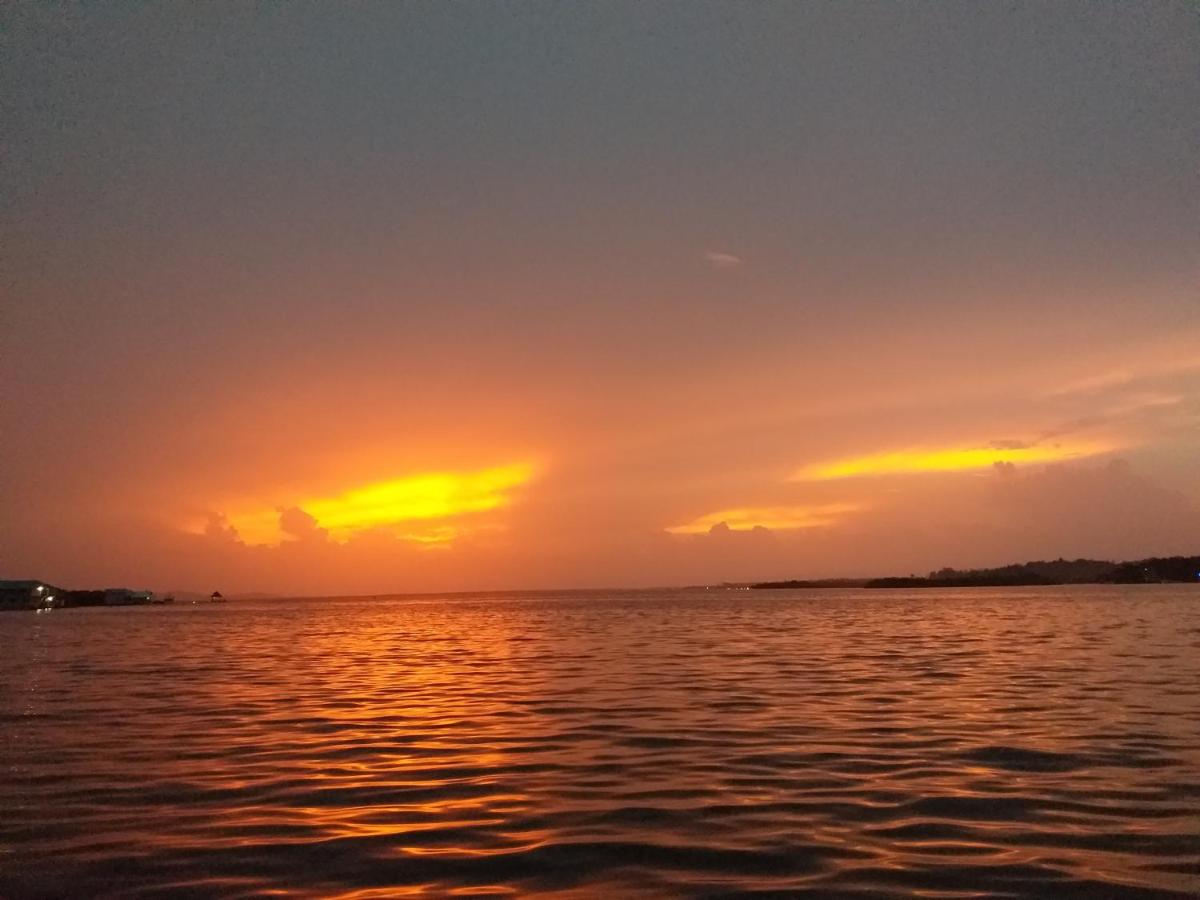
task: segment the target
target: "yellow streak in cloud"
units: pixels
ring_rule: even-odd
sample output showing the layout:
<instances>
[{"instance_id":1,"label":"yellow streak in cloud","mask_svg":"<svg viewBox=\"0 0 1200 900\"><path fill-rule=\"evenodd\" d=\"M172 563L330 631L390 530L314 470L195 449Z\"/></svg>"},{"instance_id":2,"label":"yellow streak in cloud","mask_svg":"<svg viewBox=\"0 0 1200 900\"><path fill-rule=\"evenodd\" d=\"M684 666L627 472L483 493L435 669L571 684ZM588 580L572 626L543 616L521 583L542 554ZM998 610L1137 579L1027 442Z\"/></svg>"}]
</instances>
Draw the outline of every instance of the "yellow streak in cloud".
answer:
<instances>
[{"instance_id":1,"label":"yellow streak in cloud","mask_svg":"<svg viewBox=\"0 0 1200 900\"><path fill-rule=\"evenodd\" d=\"M817 505L738 508L722 510L702 516L689 523L668 528L668 532L674 534L691 534L706 533L714 526L724 524L734 531L749 531L758 526L773 530L786 530L817 527L831 524L846 514L861 509L860 505L844 503Z\"/></svg>"},{"instance_id":2,"label":"yellow streak in cloud","mask_svg":"<svg viewBox=\"0 0 1200 900\"><path fill-rule=\"evenodd\" d=\"M318 524L334 533L360 530L407 521L450 517L497 508L508 503L507 491L528 481L534 472L528 464L519 464L470 473L438 473L415 476L370 485L350 491L336 498L314 500L298 505L317 520Z\"/></svg>"},{"instance_id":3,"label":"yellow streak in cloud","mask_svg":"<svg viewBox=\"0 0 1200 900\"><path fill-rule=\"evenodd\" d=\"M803 467L791 475L790 481L820 481L858 477L916 473L953 472L985 469L997 463L1029 464L1055 462L1094 456L1119 449L1119 445L1113 442L1094 442L1063 444L1043 444L1007 449L987 448L909 449L858 456Z\"/></svg>"},{"instance_id":4,"label":"yellow streak in cloud","mask_svg":"<svg viewBox=\"0 0 1200 900\"><path fill-rule=\"evenodd\" d=\"M343 542L356 532L377 528L392 528L400 538L428 544L450 541L464 533L467 528L429 520L445 520L501 508L511 503L510 491L530 481L535 468L527 462L472 472L444 472L420 474L358 487L334 497L320 497L266 506L262 504L228 512L227 519L245 543L254 545L277 544L288 538L279 527L280 509L295 506L312 516L318 527L327 530L333 539ZM410 523L430 521L428 526L414 528ZM403 525L403 531L394 528Z\"/></svg>"}]
</instances>

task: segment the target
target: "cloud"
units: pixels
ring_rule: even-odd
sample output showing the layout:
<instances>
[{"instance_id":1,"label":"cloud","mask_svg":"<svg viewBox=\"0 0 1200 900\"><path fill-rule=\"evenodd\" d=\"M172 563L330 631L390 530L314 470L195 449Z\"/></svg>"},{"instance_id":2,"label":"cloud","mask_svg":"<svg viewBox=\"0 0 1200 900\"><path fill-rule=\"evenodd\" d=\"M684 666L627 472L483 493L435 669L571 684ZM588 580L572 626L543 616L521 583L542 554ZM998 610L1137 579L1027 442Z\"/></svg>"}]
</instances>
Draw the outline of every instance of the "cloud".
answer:
<instances>
[{"instance_id":1,"label":"cloud","mask_svg":"<svg viewBox=\"0 0 1200 900\"><path fill-rule=\"evenodd\" d=\"M793 577L828 577L923 573L948 565L956 567L991 566L1032 559L1085 557L1120 560L1151 556L1193 554L1199 551L1200 509L1182 493L1162 487L1143 476L1123 459L1101 463L1075 462L1025 468L1000 461L981 478L923 481L895 494L876 494L870 507L827 528L772 532L770 542L759 532L714 528L711 532L675 537L672 558L665 549L659 558L673 560L682 582L763 580Z\"/></svg>"},{"instance_id":2,"label":"cloud","mask_svg":"<svg viewBox=\"0 0 1200 900\"><path fill-rule=\"evenodd\" d=\"M318 531L341 543L356 534L376 529L392 529L399 537L423 543L448 541L466 530L459 520L510 506L513 491L533 478L534 466L524 463L473 471L446 471L418 474L362 485L333 496L312 496L273 505L261 502L250 502L229 510L225 516L245 543L253 545L275 545L288 538L312 539Z\"/></svg>"},{"instance_id":3,"label":"cloud","mask_svg":"<svg viewBox=\"0 0 1200 900\"><path fill-rule=\"evenodd\" d=\"M741 257L727 252L715 251L706 251L704 256L708 263L715 269L728 269L738 267L742 265L744 261Z\"/></svg>"},{"instance_id":4,"label":"cloud","mask_svg":"<svg viewBox=\"0 0 1200 900\"><path fill-rule=\"evenodd\" d=\"M1073 379L1045 390L1044 395L1050 397L1064 397L1105 393L1130 387L1134 385L1192 375L1200 371L1200 358L1193 356L1152 362L1140 365L1107 370Z\"/></svg>"},{"instance_id":5,"label":"cloud","mask_svg":"<svg viewBox=\"0 0 1200 900\"><path fill-rule=\"evenodd\" d=\"M279 527L282 532L293 539L301 541L314 541L325 542L329 540L329 531L319 526L317 518L297 507L291 507L280 510L279 519Z\"/></svg>"},{"instance_id":6,"label":"cloud","mask_svg":"<svg viewBox=\"0 0 1200 900\"><path fill-rule=\"evenodd\" d=\"M1188 398L1182 394L1170 394L1158 392L1137 392L1120 397L1110 406L1105 410L1105 414L1114 417L1122 417L1145 410L1175 406L1184 402Z\"/></svg>"},{"instance_id":7,"label":"cloud","mask_svg":"<svg viewBox=\"0 0 1200 900\"><path fill-rule=\"evenodd\" d=\"M1096 440L1048 445L1038 442L994 441L990 447L910 448L849 457L804 466L791 475L790 481L821 481L860 477L939 472L953 472L988 469L998 462L1031 464L1063 461L1100 455L1120 448L1121 444L1114 440Z\"/></svg>"},{"instance_id":8,"label":"cloud","mask_svg":"<svg viewBox=\"0 0 1200 900\"><path fill-rule=\"evenodd\" d=\"M668 532L674 534L697 534L716 531L721 528L726 531L777 530L790 530L831 525L843 516L861 509L861 505L846 503L831 503L816 505L754 507L724 509L701 516L688 523L667 528Z\"/></svg>"},{"instance_id":9,"label":"cloud","mask_svg":"<svg viewBox=\"0 0 1200 900\"><path fill-rule=\"evenodd\" d=\"M1125 386L1135 380L1136 376L1131 370L1123 369L1095 374L1072 380L1052 388L1045 392L1047 396L1054 397L1096 393L1107 389Z\"/></svg>"},{"instance_id":10,"label":"cloud","mask_svg":"<svg viewBox=\"0 0 1200 900\"><path fill-rule=\"evenodd\" d=\"M231 525L223 515L216 513L209 513L200 533L210 539L234 543L241 543L241 538L236 528Z\"/></svg>"},{"instance_id":11,"label":"cloud","mask_svg":"<svg viewBox=\"0 0 1200 900\"><path fill-rule=\"evenodd\" d=\"M1128 461L1118 458L1099 466L1057 465L992 481L980 509L1012 536L1015 544L1009 554L1040 555L1057 548L1060 555L1088 555L1109 558L1136 558L1141 556L1197 553L1200 536L1200 512L1182 493L1159 486L1139 474Z\"/></svg>"},{"instance_id":12,"label":"cloud","mask_svg":"<svg viewBox=\"0 0 1200 900\"><path fill-rule=\"evenodd\" d=\"M185 532L161 519L35 520L1 536L37 578L45 571L70 588L131 582L162 589L340 595L411 591L675 584L922 573L949 565L960 568L1062 556L1124 559L1198 552L1200 513L1194 501L1145 477L1132 463L1090 461L1037 466L996 465L977 477L916 479L895 482L892 492L861 484L863 508L825 526L770 530L757 522L711 524L703 532L669 533L653 526L657 506L598 508L570 495L523 506L506 519L507 531L476 530L430 549L387 528L358 532L344 542L286 539L274 547L242 543L221 516L210 516L208 527ZM313 516L283 510L286 525L294 532L314 534ZM805 484L803 491L848 491L850 484Z\"/></svg>"}]
</instances>

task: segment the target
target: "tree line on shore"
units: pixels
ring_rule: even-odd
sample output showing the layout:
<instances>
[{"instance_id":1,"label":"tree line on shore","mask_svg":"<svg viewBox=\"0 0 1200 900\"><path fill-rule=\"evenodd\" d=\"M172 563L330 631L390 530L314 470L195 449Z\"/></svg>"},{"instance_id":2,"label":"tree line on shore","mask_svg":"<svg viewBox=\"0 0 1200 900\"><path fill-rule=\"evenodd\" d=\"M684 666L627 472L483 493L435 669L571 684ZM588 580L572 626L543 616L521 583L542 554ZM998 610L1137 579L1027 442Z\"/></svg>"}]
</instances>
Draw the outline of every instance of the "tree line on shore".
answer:
<instances>
[{"instance_id":1,"label":"tree line on shore","mask_svg":"<svg viewBox=\"0 0 1200 900\"><path fill-rule=\"evenodd\" d=\"M762 582L750 585L756 589L843 587L888 588L907 587L968 587L997 586L1004 587L1079 584L1132 584L1200 582L1200 556L1149 558L1135 561L1117 562L1090 559L1033 561L992 568L960 570L947 567L933 572L926 576L898 576L864 579L832 579Z\"/></svg>"}]
</instances>

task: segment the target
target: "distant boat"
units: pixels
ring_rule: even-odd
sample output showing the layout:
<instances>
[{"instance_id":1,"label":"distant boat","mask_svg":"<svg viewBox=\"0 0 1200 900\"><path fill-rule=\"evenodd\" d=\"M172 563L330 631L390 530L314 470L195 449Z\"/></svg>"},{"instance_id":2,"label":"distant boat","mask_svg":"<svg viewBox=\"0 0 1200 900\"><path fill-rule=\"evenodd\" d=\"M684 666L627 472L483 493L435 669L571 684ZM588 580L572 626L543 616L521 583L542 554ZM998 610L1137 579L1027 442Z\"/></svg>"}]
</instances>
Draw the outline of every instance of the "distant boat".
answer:
<instances>
[{"instance_id":1,"label":"distant boat","mask_svg":"<svg viewBox=\"0 0 1200 900\"><path fill-rule=\"evenodd\" d=\"M222 594L218 591L214 591L210 596L210 602L217 603L223 603L227 601Z\"/></svg>"}]
</instances>

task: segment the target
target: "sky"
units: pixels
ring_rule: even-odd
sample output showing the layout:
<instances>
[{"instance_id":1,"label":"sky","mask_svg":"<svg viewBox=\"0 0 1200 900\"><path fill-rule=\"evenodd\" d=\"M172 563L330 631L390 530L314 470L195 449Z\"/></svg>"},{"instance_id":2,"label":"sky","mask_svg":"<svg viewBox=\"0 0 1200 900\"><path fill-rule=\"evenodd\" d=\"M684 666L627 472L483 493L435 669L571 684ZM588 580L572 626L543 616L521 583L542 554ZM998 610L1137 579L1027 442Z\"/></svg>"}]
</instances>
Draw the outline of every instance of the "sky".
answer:
<instances>
[{"instance_id":1,"label":"sky","mask_svg":"<svg viewBox=\"0 0 1200 900\"><path fill-rule=\"evenodd\" d=\"M1126 558L1200 552L1200 17L1190 2L841 3L664 3L6 4L0 12L0 435L0 577L35 577L68 587L118 586L302 594L646 585L895 574L1060 557Z\"/></svg>"}]
</instances>

